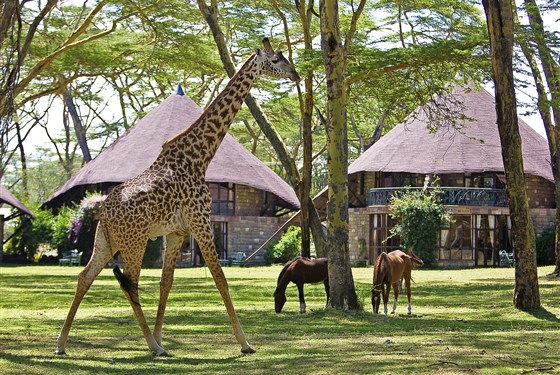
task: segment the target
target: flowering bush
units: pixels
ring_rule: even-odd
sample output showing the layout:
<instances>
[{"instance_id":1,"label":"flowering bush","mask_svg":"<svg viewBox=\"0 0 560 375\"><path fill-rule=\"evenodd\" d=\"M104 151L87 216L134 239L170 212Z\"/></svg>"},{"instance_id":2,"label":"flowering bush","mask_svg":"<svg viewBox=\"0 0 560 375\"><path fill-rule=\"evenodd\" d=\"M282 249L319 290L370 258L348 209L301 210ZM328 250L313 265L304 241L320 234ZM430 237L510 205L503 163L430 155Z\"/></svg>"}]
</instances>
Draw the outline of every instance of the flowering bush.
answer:
<instances>
[{"instance_id":1,"label":"flowering bush","mask_svg":"<svg viewBox=\"0 0 560 375\"><path fill-rule=\"evenodd\" d=\"M72 216L70 220L68 238L72 240L75 245L78 241L79 235L84 228L88 231L91 230L93 224L96 219L102 205L107 195L93 194L89 194L80 203L76 212Z\"/></svg>"}]
</instances>

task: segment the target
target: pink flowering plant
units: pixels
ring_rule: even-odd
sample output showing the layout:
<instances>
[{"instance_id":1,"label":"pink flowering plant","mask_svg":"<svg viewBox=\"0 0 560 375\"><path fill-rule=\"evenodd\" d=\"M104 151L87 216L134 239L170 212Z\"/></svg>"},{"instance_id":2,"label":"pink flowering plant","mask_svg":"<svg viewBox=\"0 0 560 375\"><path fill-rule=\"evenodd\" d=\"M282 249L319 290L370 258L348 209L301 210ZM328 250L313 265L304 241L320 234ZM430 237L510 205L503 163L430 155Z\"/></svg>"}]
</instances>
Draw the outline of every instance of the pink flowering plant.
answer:
<instances>
[{"instance_id":1,"label":"pink flowering plant","mask_svg":"<svg viewBox=\"0 0 560 375\"><path fill-rule=\"evenodd\" d=\"M71 217L69 227L69 233L68 237L75 245L78 241L80 232L86 231L90 231L103 203L107 196L96 193L88 195L82 200L77 208L77 210Z\"/></svg>"}]
</instances>

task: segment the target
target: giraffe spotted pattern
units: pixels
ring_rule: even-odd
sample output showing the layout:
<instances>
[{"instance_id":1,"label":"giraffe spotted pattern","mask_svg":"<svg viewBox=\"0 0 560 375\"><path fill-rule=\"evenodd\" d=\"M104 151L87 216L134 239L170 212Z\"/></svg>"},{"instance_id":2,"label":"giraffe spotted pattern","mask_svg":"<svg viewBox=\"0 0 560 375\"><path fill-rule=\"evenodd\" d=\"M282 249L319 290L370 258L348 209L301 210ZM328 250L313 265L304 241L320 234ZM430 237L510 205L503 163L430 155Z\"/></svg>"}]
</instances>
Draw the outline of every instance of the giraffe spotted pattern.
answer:
<instances>
[{"instance_id":1,"label":"giraffe spotted pattern","mask_svg":"<svg viewBox=\"0 0 560 375\"><path fill-rule=\"evenodd\" d=\"M211 197L205 182L205 173L210 163L257 76L265 74L277 78L288 78L294 81L300 80L297 73L279 51L273 51L268 39L263 39L264 50L257 49L211 104L191 126L164 144L160 154L154 163L141 174L114 188L104 202L96 234L92 258L79 275L77 289L65 322L58 337L56 353L63 354L73 320L80 304L95 278L117 251L121 253L125 271L119 277L121 287L130 303L150 350L157 355L167 354L162 345L162 327L167 299L173 282L175 263L185 236L191 234L196 240L223 300L237 340L243 353L253 353L254 349L249 345L238 319L230 297L227 281L218 262L210 221ZM160 298L153 333L149 328L138 298L138 285L142 261L148 239L164 235L164 247L162 273L160 284Z\"/></svg>"}]
</instances>

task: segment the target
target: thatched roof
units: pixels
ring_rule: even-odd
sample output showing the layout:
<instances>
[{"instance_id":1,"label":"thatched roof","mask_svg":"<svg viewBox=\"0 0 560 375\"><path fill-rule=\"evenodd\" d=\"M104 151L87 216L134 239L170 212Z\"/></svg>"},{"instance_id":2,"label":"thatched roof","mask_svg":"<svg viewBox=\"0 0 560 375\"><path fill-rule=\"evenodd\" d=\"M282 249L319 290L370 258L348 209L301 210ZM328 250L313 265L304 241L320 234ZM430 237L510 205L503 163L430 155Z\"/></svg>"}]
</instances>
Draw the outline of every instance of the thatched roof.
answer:
<instances>
[{"instance_id":1,"label":"thatched roof","mask_svg":"<svg viewBox=\"0 0 560 375\"><path fill-rule=\"evenodd\" d=\"M101 152L45 201L46 206L57 206L64 201L65 195L71 195L71 190L81 186L108 183L121 183L141 173L154 162L161 150L163 143L188 127L204 112L201 108L182 92L179 85L177 92L166 99L139 121L111 145ZM247 150L227 133L206 173L206 182L227 182L249 186L272 193L283 200L290 208L299 209L299 201L293 189L267 166Z\"/></svg>"},{"instance_id":2,"label":"thatched roof","mask_svg":"<svg viewBox=\"0 0 560 375\"><path fill-rule=\"evenodd\" d=\"M463 100L464 114L469 119L463 122L464 126L460 132L453 129L441 129L434 133L429 132L425 118L412 118L402 124L397 125L357 159L349 167L349 174L365 171L402 172L429 174L504 172L501 150L501 144L497 126L494 96L484 90L480 91L467 89L460 92L455 96ZM539 176L549 181L553 181L549 150L546 139L539 134L520 118L519 129L522 140L522 148L525 174Z\"/></svg>"},{"instance_id":3,"label":"thatched roof","mask_svg":"<svg viewBox=\"0 0 560 375\"><path fill-rule=\"evenodd\" d=\"M1 185L0 186L0 204L2 203L6 203L17 209L22 212L31 216L33 216L33 213L22 203L10 192L5 188Z\"/></svg>"}]
</instances>

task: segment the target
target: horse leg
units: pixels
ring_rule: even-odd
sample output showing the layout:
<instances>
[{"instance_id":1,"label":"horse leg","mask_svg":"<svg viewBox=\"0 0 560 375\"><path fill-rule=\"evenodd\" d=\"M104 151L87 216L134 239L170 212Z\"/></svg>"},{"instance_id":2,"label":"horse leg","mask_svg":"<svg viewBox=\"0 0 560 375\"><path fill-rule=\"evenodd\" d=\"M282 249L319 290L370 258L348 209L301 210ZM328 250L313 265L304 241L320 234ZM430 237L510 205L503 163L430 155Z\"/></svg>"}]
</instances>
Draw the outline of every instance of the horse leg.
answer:
<instances>
[{"instance_id":1,"label":"horse leg","mask_svg":"<svg viewBox=\"0 0 560 375\"><path fill-rule=\"evenodd\" d=\"M305 313L306 311L306 305L304 297L304 284L302 283L296 283L298 290L300 305L300 313Z\"/></svg>"},{"instance_id":2,"label":"horse leg","mask_svg":"<svg viewBox=\"0 0 560 375\"><path fill-rule=\"evenodd\" d=\"M330 295L330 288L328 278L324 280L324 285L327 299L326 297L325 311L327 309L329 305Z\"/></svg>"},{"instance_id":3,"label":"horse leg","mask_svg":"<svg viewBox=\"0 0 560 375\"><path fill-rule=\"evenodd\" d=\"M388 306L388 300L390 289L390 284L382 284L382 289L384 308L384 314L387 315L388 309L387 304Z\"/></svg>"},{"instance_id":4,"label":"horse leg","mask_svg":"<svg viewBox=\"0 0 560 375\"><path fill-rule=\"evenodd\" d=\"M399 282L395 282L393 285L394 297L394 301L392 310L391 314L394 314L396 309L398 297L399 295Z\"/></svg>"},{"instance_id":5,"label":"horse leg","mask_svg":"<svg viewBox=\"0 0 560 375\"><path fill-rule=\"evenodd\" d=\"M65 347L68 337L70 329L76 313L83 298L91 286L93 282L112 256L112 252L110 244L105 235L103 229L103 223L99 223L95 238L93 254L89 262L80 273L78 277L78 283L73 301L66 318L65 322L57 339L57 348L55 351L56 354L65 354Z\"/></svg>"},{"instance_id":6,"label":"horse leg","mask_svg":"<svg viewBox=\"0 0 560 375\"><path fill-rule=\"evenodd\" d=\"M408 303L407 314L411 315L411 302L410 304L411 296L411 290L410 279L410 275L406 275L408 276L405 276L405 284L407 296Z\"/></svg>"},{"instance_id":7,"label":"horse leg","mask_svg":"<svg viewBox=\"0 0 560 375\"><path fill-rule=\"evenodd\" d=\"M163 261L162 273L160 281L160 297L153 335L157 343L161 346L162 338L162 332L163 320L166 307L166 303L173 283L175 266L176 261L180 251L184 237L176 234L170 234L165 237Z\"/></svg>"}]
</instances>

